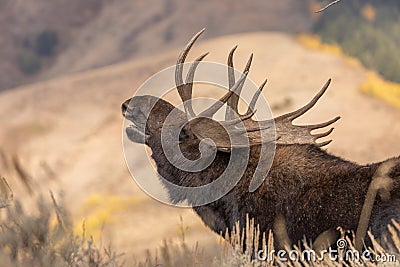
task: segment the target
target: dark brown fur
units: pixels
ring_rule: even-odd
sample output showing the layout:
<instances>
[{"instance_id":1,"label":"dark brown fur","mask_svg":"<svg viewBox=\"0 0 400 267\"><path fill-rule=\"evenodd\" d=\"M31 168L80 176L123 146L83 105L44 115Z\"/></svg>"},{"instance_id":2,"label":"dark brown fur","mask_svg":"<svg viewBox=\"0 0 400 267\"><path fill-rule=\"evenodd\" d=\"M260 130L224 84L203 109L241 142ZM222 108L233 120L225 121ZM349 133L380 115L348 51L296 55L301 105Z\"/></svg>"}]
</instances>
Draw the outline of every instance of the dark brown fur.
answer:
<instances>
[{"instance_id":1,"label":"dark brown fur","mask_svg":"<svg viewBox=\"0 0 400 267\"><path fill-rule=\"evenodd\" d=\"M235 187L226 195L220 199L207 205L193 208L209 228L218 233L225 233L227 228L232 230L237 220L244 227L247 213L259 225L262 231L269 231L273 226L274 220L277 214L282 214L286 221L289 238L295 243L305 237L312 241L324 231L330 229L335 229L339 226L347 230L356 230L360 214L371 179L380 163L362 166L329 154L315 145L309 144L301 144L283 145L277 144L274 161L271 169L263 184L253 194L248 191L250 181L257 164L259 156L259 146L251 147L249 163L244 175ZM163 100L158 100L150 114L146 128L146 134L150 137L145 141L152 151L152 156L157 165L158 172L165 178L175 184L183 186L197 186L206 184L216 179L223 172L229 161L229 153L218 152L214 162L206 169L197 173L189 173L176 168L165 158L160 142L160 135L159 128L166 116L172 110L173 106ZM371 217L370 226L375 235L381 235L392 218L400 220L400 163L391 170L390 176L394 181L390 201L384 202L377 196ZM181 144L181 151L187 158L192 159L199 157L198 145L199 140L195 138ZM166 186L172 200L178 202L187 198L186 196L178 195Z\"/></svg>"}]
</instances>

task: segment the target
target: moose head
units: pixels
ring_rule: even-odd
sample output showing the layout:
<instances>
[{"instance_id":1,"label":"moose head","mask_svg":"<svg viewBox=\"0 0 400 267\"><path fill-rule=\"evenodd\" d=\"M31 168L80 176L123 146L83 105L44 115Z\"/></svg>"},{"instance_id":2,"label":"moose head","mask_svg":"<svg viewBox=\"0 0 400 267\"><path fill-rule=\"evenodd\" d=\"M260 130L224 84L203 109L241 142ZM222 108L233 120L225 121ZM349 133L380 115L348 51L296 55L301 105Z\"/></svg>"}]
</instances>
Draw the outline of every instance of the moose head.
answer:
<instances>
[{"instance_id":1,"label":"moose head","mask_svg":"<svg viewBox=\"0 0 400 267\"><path fill-rule=\"evenodd\" d=\"M203 54L192 62L185 80L183 76L183 65L192 46L204 30L193 37L178 57L175 72L176 88L183 103L184 112L164 100L150 95L136 96L122 103L122 115L133 124L126 128L126 134L131 141L149 146L159 174L169 182L165 185L172 200L176 202L187 200L192 203L196 212L211 229L218 233L233 229L238 221L243 229L246 222L246 216L252 217L264 232L274 228L278 218L284 221L288 239L292 242L300 241L304 236L314 241L321 233L342 227L347 230L368 227L377 235L383 235L392 219L400 219L400 164L396 163L385 173L390 185L384 188L389 198L377 197L373 194L366 194L381 163L362 166L329 154L321 148L332 141L316 142L320 138L328 136L334 129L313 135L311 131L330 126L341 117L337 117L323 123L306 125L294 125L293 121L311 109L326 91L331 81L330 79L308 104L294 111L272 119L259 121L254 119L256 103L267 81L263 82L254 95L244 114L239 114L238 105L242 88L250 69L252 59L251 55L240 78L236 81L234 73L233 58L236 47L231 50L228 57L228 74L229 90L216 102L199 114L195 114L192 104L193 81L198 65L209 53ZM186 187L199 187L214 182L227 170L231 173L240 173L240 179L233 181L230 191L209 203L197 204L209 191L200 195L182 194L173 189L169 183ZM229 164L232 154L240 154L246 150L250 155L240 169ZM170 142L172 149L178 149L184 157L171 161L162 145L163 141ZM203 165L195 171L177 167L175 162L190 162L192 167ZM257 184L253 184L258 164L270 166L264 169ZM219 122L213 117L222 107L226 107L225 120ZM270 150L274 151L270 162L263 156ZM364 203L373 201L369 211L364 207ZM364 238L365 232L360 230L358 234ZM376 191L381 188L375 184ZM359 220L363 212L363 220Z\"/></svg>"},{"instance_id":2,"label":"moose head","mask_svg":"<svg viewBox=\"0 0 400 267\"><path fill-rule=\"evenodd\" d=\"M270 120L262 121L256 121L252 119L255 112L254 107L267 81L263 82L254 96L245 114L239 116L238 109L239 97L251 65L253 56L251 55L240 79L235 82L233 63L233 56L237 46L230 51L228 59L228 67L229 91L217 102L196 116L191 103L194 76L197 66L209 54L206 53L197 58L192 64L184 83L183 78L183 65L190 50L197 39L204 31L204 29L194 36L179 56L177 62L175 75L176 87L184 105L185 112L175 112L172 125L165 125L164 123L168 115L174 110L174 106L162 99L147 95L134 97L125 101L122 105L122 113L125 118L132 121L134 125L126 130L133 142L144 143L150 146L149 140L155 136L160 136L162 127L173 127L182 129L182 143L188 142L190 143L209 138L215 143L218 150L224 152L229 152L232 148L241 147L243 143L230 140L238 136L245 136L249 141L249 146L255 146L265 142L275 141L275 138L269 138L261 141L259 132L269 128L273 124L275 124L277 135L277 144L315 144L321 147L331 143L327 141L317 144L316 139L330 135L334 128L324 133L312 135L310 131L331 125L341 117L337 117L322 124L296 126L291 123L312 108L326 91L331 81L330 79L312 100L305 106L295 111ZM212 119L214 114L225 105L227 104L225 121L216 121ZM245 127L241 130L236 129L243 123Z\"/></svg>"}]
</instances>

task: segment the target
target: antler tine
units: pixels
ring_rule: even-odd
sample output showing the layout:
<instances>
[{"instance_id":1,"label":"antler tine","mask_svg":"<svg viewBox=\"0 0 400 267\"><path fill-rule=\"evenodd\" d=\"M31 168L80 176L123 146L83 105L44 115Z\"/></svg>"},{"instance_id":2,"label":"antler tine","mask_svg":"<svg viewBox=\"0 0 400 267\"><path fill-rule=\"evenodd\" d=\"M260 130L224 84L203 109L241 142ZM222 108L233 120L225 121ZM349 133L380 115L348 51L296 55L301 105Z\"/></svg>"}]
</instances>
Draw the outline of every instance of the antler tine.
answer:
<instances>
[{"instance_id":1,"label":"antler tine","mask_svg":"<svg viewBox=\"0 0 400 267\"><path fill-rule=\"evenodd\" d=\"M305 127L311 130L320 129L318 128L323 128L332 124L337 121L342 117L338 116L326 122L318 124L310 125L306 125L301 127Z\"/></svg>"},{"instance_id":2,"label":"antler tine","mask_svg":"<svg viewBox=\"0 0 400 267\"><path fill-rule=\"evenodd\" d=\"M235 69L234 71L233 57L234 53L238 46L237 45L233 47L229 53L228 58L228 63L227 61L228 67L228 81L229 91L234 86L235 82L235 73L234 75ZM225 120L229 120L233 119L234 115L234 111L233 109L232 102L230 101L227 102L228 107L226 109L225 116Z\"/></svg>"},{"instance_id":3,"label":"antler tine","mask_svg":"<svg viewBox=\"0 0 400 267\"><path fill-rule=\"evenodd\" d=\"M316 129L323 128L332 124L341 118L340 117L336 117L328 121L321 123L317 124L305 125L293 125L293 120L297 118L305 113L313 107L326 91L332 79L329 79L322 88L314 97L308 104L297 110L293 112L274 118L275 126L277 130L277 134L282 137L280 143L285 144L290 144L294 142L295 139L297 143L308 144L314 144L320 147L328 145L332 140L327 141L319 143L316 142L317 139L328 136L333 132L333 128L323 133L315 134L311 134L311 131Z\"/></svg>"},{"instance_id":4,"label":"antler tine","mask_svg":"<svg viewBox=\"0 0 400 267\"><path fill-rule=\"evenodd\" d=\"M228 57L228 74L229 88L232 88L234 86L235 82L234 68L233 61L233 57L234 53L238 46L236 44L231 50Z\"/></svg>"},{"instance_id":5,"label":"antler tine","mask_svg":"<svg viewBox=\"0 0 400 267\"><path fill-rule=\"evenodd\" d=\"M251 101L247 111L245 114L249 114L253 111L258 100L260 95L261 95L262 91L265 86L267 82L267 79L265 79L265 80L260 86L254 95Z\"/></svg>"},{"instance_id":6,"label":"antler tine","mask_svg":"<svg viewBox=\"0 0 400 267\"><path fill-rule=\"evenodd\" d=\"M212 105L207 109L200 113L199 117L212 117L228 100L235 94L237 94L237 90L242 87L243 84L247 76L248 72L249 71L247 71L242 74L241 78L237 81L230 91L228 92L223 96L217 102Z\"/></svg>"},{"instance_id":7,"label":"antler tine","mask_svg":"<svg viewBox=\"0 0 400 267\"><path fill-rule=\"evenodd\" d=\"M333 126L331 129L323 133L312 135L315 139L315 140L319 138L325 137L332 133L334 129Z\"/></svg>"},{"instance_id":8,"label":"antler tine","mask_svg":"<svg viewBox=\"0 0 400 267\"><path fill-rule=\"evenodd\" d=\"M196 69L199 64L209 53L210 52L207 52L200 56L196 59L194 61L191 65L187 75L186 78L185 84L190 86L192 89L192 85L194 77L194 76ZM188 90L190 94L190 100L192 95L192 90Z\"/></svg>"},{"instance_id":9,"label":"antler tine","mask_svg":"<svg viewBox=\"0 0 400 267\"><path fill-rule=\"evenodd\" d=\"M235 116L234 112L238 113L238 110L237 105L239 100L239 96L242 88L239 88L238 92L236 93L239 95L234 95L228 100L227 104L228 106L226 110L225 116L225 120L232 120ZM234 71L233 57L234 53L237 48L237 44L236 46L232 48L229 54L228 59L228 74L229 90L230 88L231 90L235 83L235 73L234 75L235 69ZM249 71L253 56L253 54L252 53L248 61L244 70L244 72Z\"/></svg>"},{"instance_id":10,"label":"antler tine","mask_svg":"<svg viewBox=\"0 0 400 267\"><path fill-rule=\"evenodd\" d=\"M206 29L203 29L197 33L189 42L185 48L180 54L177 61L175 72L175 81L177 88L179 94L184 104L184 106L186 113L190 115L188 116L194 117L195 115L192 107L190 101L186 101L191 99L191 97L192 91L191 93L192 88L191 86L187 87L185 85L183 82L183 65L188 54L194 43L205 30Z\"/></svg>"},{"instance_id":11,"label":"antler tine","mask_svg":"<svg viewBox=\"0 0 400 267\"><path fill-rule=\"evenodd\" d=\"M283 119L288 119L292 121L305 113L313 107L326 91L328 88L331 81L331 79L329 79L325 84L322 89L318 92L310 102L301 108L295 111L281 116L280 118Z\"/></svg>"},{"instance_id":12,"label":"antler tine","mask_svg":"<svg viewBox=\"0 0 400 267\"><path fill-rule=\"evenodd\" d=\"M234 125L241 122L245 121L251 118L256 112L256 110L252 111L243 115L239 116L239 118L236 118L229 121L224 121L220 123L222 123L226 126L229 126Z\"/></svg>"},{"instance_id":13,"label":"antler tine","mask_svg":"<svg viewBox=\"0 0 400 267\"><path fill-rule=\"evenodd\" d=\"M234 116L234 114L231 114L234 112L238 114L238 107L239 97L241 93L243 86L244 82L240 87L237 88L237 90L228 101L227 103L230 108L228 108L226 109L231 111L229 112L227 112L229 116L228 116L227 120L232 119ZM250 67L252 62L253 57L253 53L252 53L249 58L246 64L245 68L243 72L249 72Z\"/></svg>"},{"instance_id":14,"label":"antler tine","mask_svg":"<svg viewBox=\"0 0 400 267\"><path fill-rule=\"evenodd\" d=\"M333 140L329 140L321 143L316 143L317 146L322 147L327 145L331 143L332 141Z\"/></svg>"},{"instance_id":15,"label":"antler tine","mask_svg":"<svg viewBox=\"0 0 400 267\"><path fill-rule=\"evenodd\" d=\"M249 72L253 57L253 53L252 52L246 64L246 66L244 72Z\"/></svg>"}]
</instances>

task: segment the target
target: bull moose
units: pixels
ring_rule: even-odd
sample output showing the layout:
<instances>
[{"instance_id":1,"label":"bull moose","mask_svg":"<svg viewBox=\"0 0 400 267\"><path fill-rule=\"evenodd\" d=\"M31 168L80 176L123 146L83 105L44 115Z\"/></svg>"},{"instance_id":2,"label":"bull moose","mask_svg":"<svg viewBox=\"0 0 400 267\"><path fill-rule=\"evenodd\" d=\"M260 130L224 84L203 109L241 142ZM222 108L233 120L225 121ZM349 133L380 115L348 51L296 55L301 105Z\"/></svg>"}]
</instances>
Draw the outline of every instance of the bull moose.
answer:
<instances>
[{"instance_id":1,"label":"bull moose","mask_svg":"<svg viewBox=\"0 0 400 267\"><path fill-rule=\"evenodd\" d=\"M184 83L183 65L190 49L204 30L195 35L178 57L175 73L176 88L184 105L184 111L176 110L175 106L164 100L150 95L136 96L122 103L122 115L133 124L125 129L130 141L146 144L151 150L159 174L173 184L188 187L195 187L211 183L221 175L228 166L231 153L247 149L250 155L241 178L229 192L212 203L192 207L207 226L217 233L224 233L227 229L232 230L238 221L243 228L249 215L262 231L273 230L278 219L284 222L287 240L298 242L304 237L314 241L322 233L340 227L347 230L357 231L358 246L362 245L366 230L370 229L375 236L381 236L388 232L387 225L400 218L400 157L373 164L360 165L330 154L322 148L331 141L316 143L317 139L328 136L332 132L333 128L323 133L311 134L312 130L328 127L339 119L339 117L319 124L305 125L294 125L293 121L311 109L325 92L330 84L330 79L308 104L297 110L269 120L261 121L253 120L255 104L266 82L263 83L255 94L245 114L238 114L238 104L241 89L250 67L252 60L251 56L240 78L236 82L233 70L233 57L236 47L231 50L228 59L228 69L229 91L217 102L199 114L195 114L191 103L193 80L197 66L207 54L203 54L192 63ZM192 172L178 168L168 160L161 145L162 128L179 132L179 149L188 160L195 160L202 156L201 143L203 139L212 139L215 151L215 157L210 165L200 171ZM265 173L263 182L253 193L249 188L252 178L261 155L261 147L263 142L275 145L275 152L270 170ZM170 198L177 202L186 199L190 202L193 196L182 195L165 185ZM212 118L223 106L227 107L224 121L218 121ZM275 128L275 134L260 138L263 131L267 131L272 123ZM167 117L174 109L173 118L166 124ZM285 244L285 237L281 237L281 245ZM244 148L243 136L247 144ZM232 141L236 136L239 141Z\"/></svg>"}]
</instances>

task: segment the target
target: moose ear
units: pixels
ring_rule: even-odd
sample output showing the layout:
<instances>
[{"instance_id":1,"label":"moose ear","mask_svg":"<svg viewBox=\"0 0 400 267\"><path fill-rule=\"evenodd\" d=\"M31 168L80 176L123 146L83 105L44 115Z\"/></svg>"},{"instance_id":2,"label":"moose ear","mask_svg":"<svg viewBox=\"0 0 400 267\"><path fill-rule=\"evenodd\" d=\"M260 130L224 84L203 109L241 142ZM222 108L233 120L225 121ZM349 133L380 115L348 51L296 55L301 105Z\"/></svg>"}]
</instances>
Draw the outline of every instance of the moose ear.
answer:
<instances>
[{"instance_id":1,"label":"moose ear","mask_svg":"<svg viewBox=\"0 0 400 267\"><path fill-rule=\"evenodd\" d=\"M225 152L229 152L231 147L231 143L229 135L225 128L216 121L208 118L196 118L190 122L190 129L195 136L201 140L207 139L211 139L212 141L219 151Z\"/></svg>"},{"instance_id":2,"label":"moose ear","mask_svg":"<svg viewBox=\"0 0 400 267\"><path fill-rule=\"evenodd\" d=\"M133 142L142 144L146 144L148 140L149 136L149 135L144 133L137 128L137 126L133 125L127 127L126 130L127 137Z\"/></svg>"}]
</instances>

